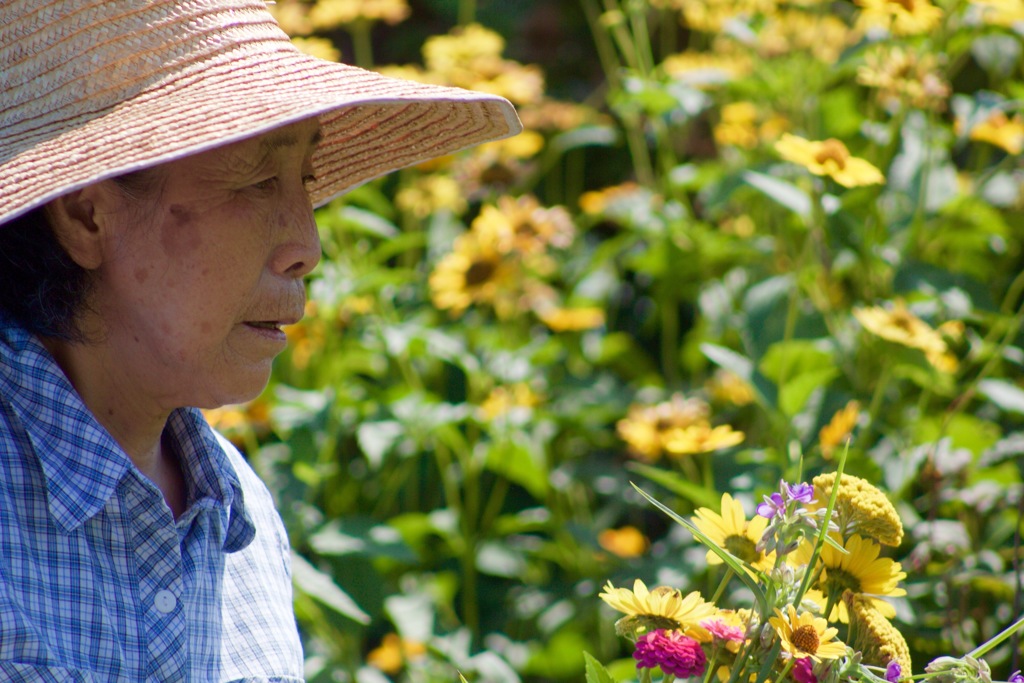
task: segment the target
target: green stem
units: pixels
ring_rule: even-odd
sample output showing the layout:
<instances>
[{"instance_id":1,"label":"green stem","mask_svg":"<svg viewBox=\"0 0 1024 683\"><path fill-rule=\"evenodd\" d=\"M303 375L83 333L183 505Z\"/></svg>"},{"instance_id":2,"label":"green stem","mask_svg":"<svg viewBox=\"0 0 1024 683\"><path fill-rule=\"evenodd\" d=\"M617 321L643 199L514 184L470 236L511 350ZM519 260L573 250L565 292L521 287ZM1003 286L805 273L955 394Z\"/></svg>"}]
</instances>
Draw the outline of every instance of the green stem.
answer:
<instances>
[{"instance_id":1,"label":"green stem","mask_svg":"<svg viewBox=\"0 0 1024 683\"><path fill-rule=\"evenodd\" d=\"M1018 631L1024 626L1024 615L1018 620L998 634L970 652L968 656L975 658L980 658Z\"/></svg>"},{"instance_id":2,"label":"green stem","mask_svg":"<svg viewBox=\"0 0 1024 683\"><path fill-rule=\"evenodd\" d=\"M458 26L466 26L476 21L476 0L459 0L458 13Z\"/></svg>"},{"instance_id":3,"label":"green stem","mask_svg":"<svg viewBox=\"0 0 1024 683\"><path fill-rule=\"evenodd\" d=\"M732 568L727 568L711 600L712 603L716 604L723 593L727 585L735 574Z\"/></svg>"},{"instance_id":4,"label":"green stem","mask_svg":"<svg viewBox=\"0 0 1024 683\"><path fill-rule=\"evenodd\" d=\"M795 664L796 658L791 656L787 661L782 671L776 680L776 683L782 683L789 672Z\"/></svg>"},{"instance_id":5,"label":"green stem","mask_svg":"<svg viewBox=\"0 0 1024 683\"><path fill-rule=\"evenodd\" d=\"M800 586L794 598L793 603L799 605L810 586L812 578L815 574L814 569L829 531L829 525L838 497L843 472L849 451L848 447L842 451L837 464L836 475L824 516L821 521L821 528L813 548L812 555L807 565L807 569Z\"/></svg>"},{"instance_id":6,"label":"green stem","mask_svg":"<svg viewBox=\"0 0 1024 683\"><path fill-rule=\"evenodd\" d=\"M366 69L372 69L374 64L373 49L371 35L372 22L361 18L353 22L349 27L349 31L352 38L355 62L357 66Z\"/></svg>"}]
</instances>

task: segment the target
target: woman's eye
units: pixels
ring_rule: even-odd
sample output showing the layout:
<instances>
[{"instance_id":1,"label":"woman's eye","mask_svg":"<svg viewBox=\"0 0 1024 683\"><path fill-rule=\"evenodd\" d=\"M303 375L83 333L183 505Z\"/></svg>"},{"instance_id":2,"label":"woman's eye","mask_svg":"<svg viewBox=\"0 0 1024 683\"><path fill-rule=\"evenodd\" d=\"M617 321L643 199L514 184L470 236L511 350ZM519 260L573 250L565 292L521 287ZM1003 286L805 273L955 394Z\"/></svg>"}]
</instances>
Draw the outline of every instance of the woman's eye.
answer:
<instances>
[{"instance_id":1,"label":"woman's eye","mask_svg":"<svg viewBox=\"0 0 1024 683\"><path fill-rule=\"evenodd\" d=\"M263 180L253 184L251 187L260 191L270 191L276 188L277 182L277 177L275 176Z\"/></svg>"}]
</instances>

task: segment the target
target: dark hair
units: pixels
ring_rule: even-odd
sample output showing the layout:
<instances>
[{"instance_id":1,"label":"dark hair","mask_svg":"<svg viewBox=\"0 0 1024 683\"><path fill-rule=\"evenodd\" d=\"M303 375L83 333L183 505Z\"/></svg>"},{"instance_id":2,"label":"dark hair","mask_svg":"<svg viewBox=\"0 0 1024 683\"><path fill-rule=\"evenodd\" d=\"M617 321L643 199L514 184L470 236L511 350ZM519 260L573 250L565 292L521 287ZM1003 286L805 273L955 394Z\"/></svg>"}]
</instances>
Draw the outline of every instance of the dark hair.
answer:
<instances>
[{"instance_id":1,"label":"dark hair","mask_svg":"<svg viewBox=\"0 0 1024 683\"><path fill-rule=\"evenodd\" d=\"M0 309L28 331L38 336L59 338L71 341L82 341L82 335L77 325L77 317L84 307L89 288L89 273L72 259L59 243L42 206L16 218L7 224L0 225Z\"/></svg>"},{"instance_id":2,"label":"dark hair","mask_svg":"<svg viewBox=\"0 0 1024 683\"><path fill-rule=\"evenodd\" d=\"M91 273L77 264L62 247L47 216L45 207L38 207L0 226L0 312L5 314L34 335L76 342L86 341L78 324L80 315L85 309L91 285ZM131 202L152 196L162 176L150 169L125 174L113 179Z\"/></svg>"}]
</instances>

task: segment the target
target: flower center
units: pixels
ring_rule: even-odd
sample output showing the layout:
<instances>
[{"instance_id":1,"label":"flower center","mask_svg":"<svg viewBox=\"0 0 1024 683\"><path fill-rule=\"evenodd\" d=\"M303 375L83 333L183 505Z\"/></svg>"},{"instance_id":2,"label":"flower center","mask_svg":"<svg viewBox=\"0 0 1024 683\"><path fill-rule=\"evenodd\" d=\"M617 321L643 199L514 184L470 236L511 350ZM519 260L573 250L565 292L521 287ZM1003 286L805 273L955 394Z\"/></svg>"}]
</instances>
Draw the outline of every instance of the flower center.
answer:
<instances>
[{"instance_id":1,"label":"flower center","mask_svg":"<svg viewBox=\"0 0 1024 683\"><path fill-rule=\"evenodd\" d=\"M837 568L829 568L826 581L829 595L842 596L846 589L856 593L861 593L862 589L860 579L856 576L844 570Z\"/></svg>"},{"instance_id":2,"label":"flower center","mask_svg":"<svg viewBox=\"0 0 1024 683\"><path fill-rule=\"evenodd\" d=\"M817 652L820 643L817 631L812 625L806 624L799 627L793 631L790 639L793 645L801 651L812 655Z\"/></svg>"},{"instance_id":3,"label":"flower center","mask_svg":"<svg viewBox=\"0 0 1024 683\"><path fill-rule=\"evenodd\" d=\"M815 160L818 164L825 165L827 161L831 161L841 170L845 168L846 162L849 157L849 152L842 142L834 138L830 138L821 143L821 148L815 156Z\"/></svg>"},{"instance_id":4,"label":"flower center","mask_svg":"<svg viewBox=\"0 0 1024 683\"><path fill-rule=\"evenodd\" d=\"M478 286L488 282L497 270L495 262L488 260L474 261L465 274L465 281L467 286Z\"/></svg>"},{"instance_id":5,"label":"flower center","mask_svg":"<svg viewBox=\"0 0 1024 683\"><path fill-rule=\"evenodd\" d=\"M760 559L760 554L756 548L756 544L747 537L733 534L727 537L724 543L725 549L735 556L748 563L752 564Z\"/></svg>"}]
</instances>

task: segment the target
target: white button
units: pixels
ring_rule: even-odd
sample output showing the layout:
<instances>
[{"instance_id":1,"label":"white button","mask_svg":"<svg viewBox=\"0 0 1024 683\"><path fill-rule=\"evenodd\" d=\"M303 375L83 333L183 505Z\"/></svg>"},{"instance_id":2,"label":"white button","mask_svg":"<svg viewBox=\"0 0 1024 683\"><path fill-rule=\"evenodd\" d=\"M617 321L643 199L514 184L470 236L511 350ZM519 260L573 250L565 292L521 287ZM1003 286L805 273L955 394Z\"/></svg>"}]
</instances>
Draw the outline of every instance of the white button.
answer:
<instances>
[{"instance_id":1,"label":"white button","mask_svg":"<svg viewBox=\"0 0 1024 683\"><path fill-rule=\"evenodd\" d=\"M173 611L176 606L176 598L173 593L167 590L161 590L155 594L154 603L155 608L162 613L167 614Z\"/></svg>"}]
</instances>

